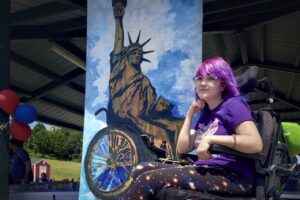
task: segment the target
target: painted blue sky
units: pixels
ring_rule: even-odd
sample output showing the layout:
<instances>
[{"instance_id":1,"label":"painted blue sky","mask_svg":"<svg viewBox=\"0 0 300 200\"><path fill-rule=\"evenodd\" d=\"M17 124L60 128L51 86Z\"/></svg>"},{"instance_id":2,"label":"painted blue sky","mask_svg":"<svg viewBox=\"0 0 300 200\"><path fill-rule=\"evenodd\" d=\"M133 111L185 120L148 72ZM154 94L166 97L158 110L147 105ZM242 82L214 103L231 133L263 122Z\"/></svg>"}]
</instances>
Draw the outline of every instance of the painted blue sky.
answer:
<instances>
[{"instance_id":1,"label":"painted blue sky","mask_svg":"<svg viewBox=\"0 0 300 200\"><path fill-rule=\"evenodd\" d=\"M202 0L128 0L123 21L125 37L125 47L128 43L127 33L129 30L132 40L135 40L140 29L141 31L140 43L141 43L152 37L151 41L144 46L144 51L153 50L156 52L144 55L151 63L143 62L141 66L143 72L150 80L156 91L158 96L160 95L177 103L178 111L180 115L184 115L189 105L194 99L194 88L192 79L198 66L202 59ZM97 118L92 114L101 107L107 107L108 97L108 86L110 65L109 62L109 55L113 48L115 26L111 1L109 0L88 0L88 7L87 62L86 95L86 100L84 130L84 141L83 156L90 141L97 131L106 126L105 121L105 117L101 115ZM80 188L80 199L96 199L89 191L85 181L84 173L82 172Z\"/></svg>"}]
</instances>

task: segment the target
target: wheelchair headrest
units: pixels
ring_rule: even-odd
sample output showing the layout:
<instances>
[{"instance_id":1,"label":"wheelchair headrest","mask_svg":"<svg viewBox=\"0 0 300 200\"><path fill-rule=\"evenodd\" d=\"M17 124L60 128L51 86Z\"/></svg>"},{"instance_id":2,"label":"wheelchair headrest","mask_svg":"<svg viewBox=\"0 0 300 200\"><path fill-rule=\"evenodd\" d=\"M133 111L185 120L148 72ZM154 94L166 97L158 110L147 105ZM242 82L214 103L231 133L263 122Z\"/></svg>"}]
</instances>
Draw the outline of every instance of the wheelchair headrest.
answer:
<instances>
[{"instance_id":1,"label":"wheelchair headrest","mask_svg":"<svg viewBox=\"0 0 300 200\"><path fill-rule=\"evenodd\" d=\"M258 83L258 78L257 80L258 74L258 67L256 66L249 66L246 71L245 71L241 74L236 77L236 79L237 85L242 93L246 94L252 91L257 87Z\"/></svg>"}]
</instances>

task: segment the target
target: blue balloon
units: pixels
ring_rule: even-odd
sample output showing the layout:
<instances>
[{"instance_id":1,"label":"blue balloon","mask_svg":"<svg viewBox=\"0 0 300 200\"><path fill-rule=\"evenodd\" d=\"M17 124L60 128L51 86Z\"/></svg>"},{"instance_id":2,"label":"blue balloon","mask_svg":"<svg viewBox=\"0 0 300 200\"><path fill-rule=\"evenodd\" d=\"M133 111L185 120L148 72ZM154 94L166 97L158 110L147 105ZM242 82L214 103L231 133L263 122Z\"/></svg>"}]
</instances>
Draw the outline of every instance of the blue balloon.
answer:
<instances>
[{"instance_id":1,"label":"blue balloon","mask_svg":"<svg viewBox=\"0 0 300 200\"><path fill-rule=\"evenodd\" d=\"M17 107L17 108L14 115L14 119L20 123L25 124L29 124L36 120L37 116L37 112L35 108L32 106L27 104L23 104L23 105Z\"/></svg>"}]
</instances>

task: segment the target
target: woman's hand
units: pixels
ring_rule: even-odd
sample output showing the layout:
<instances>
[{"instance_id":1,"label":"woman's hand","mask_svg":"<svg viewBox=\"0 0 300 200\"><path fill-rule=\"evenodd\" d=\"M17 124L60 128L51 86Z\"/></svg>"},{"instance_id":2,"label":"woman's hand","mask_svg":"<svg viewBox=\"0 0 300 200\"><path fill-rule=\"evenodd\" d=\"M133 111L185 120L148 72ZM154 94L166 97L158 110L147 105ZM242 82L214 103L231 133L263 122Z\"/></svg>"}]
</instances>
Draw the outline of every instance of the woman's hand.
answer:
<instances>
[{"instance_id":1,"label":"woman's hand","mask_svg":"<svg viewBox=\"0 0 300 200\"><path fill-rule=\"evenodd\" d=\"M194 143L196 136L196 134L191 133L192 119L195 113L202 109L205 105L204 101L203 100L199 100L194 102L190 105L188 112L187 110L187 112L186 117L184 121L183 125L179 134L178 140L177 143L177 151L179 154L183 154L187 153L193 149L194 147Z\"/></svg>"},{"instance_id":2,"label":"woman's hand","mask_svg":"<svg viewBox=\"0 0 300 200\"><path fill-rule=\"evenodd\" d=\"M199 100L195 101L191 104L189 109L187 115L191 115L192 116L197 112L203 109L205 105L205 102L202 100Z\"/></svg>"},{"instance_id":3,"label":"woman's hand","mask_svg":"<svg viewBox=\"0 0 300 200\"><path fill-rule=\"evenodd\" d=\"M207 160L211 158L212 156L213 155L209 153L208 150L210 146L210 143L209 136L205 136L207 137L203 137L200 142L196 151L199 159L203 160Z\"/></svg>"}]
</instances>

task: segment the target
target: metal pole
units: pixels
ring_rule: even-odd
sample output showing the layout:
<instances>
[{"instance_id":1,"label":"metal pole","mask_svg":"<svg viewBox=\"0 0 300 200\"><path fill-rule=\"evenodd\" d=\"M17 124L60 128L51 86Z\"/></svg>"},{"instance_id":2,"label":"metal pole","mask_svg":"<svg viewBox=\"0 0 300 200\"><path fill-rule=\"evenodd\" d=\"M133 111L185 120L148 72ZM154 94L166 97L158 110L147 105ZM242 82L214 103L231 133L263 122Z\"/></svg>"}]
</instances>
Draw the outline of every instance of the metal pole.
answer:
<instances>
[{"instance_id":1,"label":"metal pole","mask_svg":"<svg viewBox=\"0 0 300 200\"><path fill-rule=\"evenodd\" d=\"M10 0L0 0L0 91L4 89L9 87L10 79L10 61L9 57L10 45L10 38L9 34L10 26ZM7 114L0 109L0 156L1 160L0 169L0 195L1 199L5 200L9 200L9 188L8 184L9 178L9 156L8 152L9 148L8 143L9 145L8 123L9 119Z\"/></svg>"}]
</instances>

